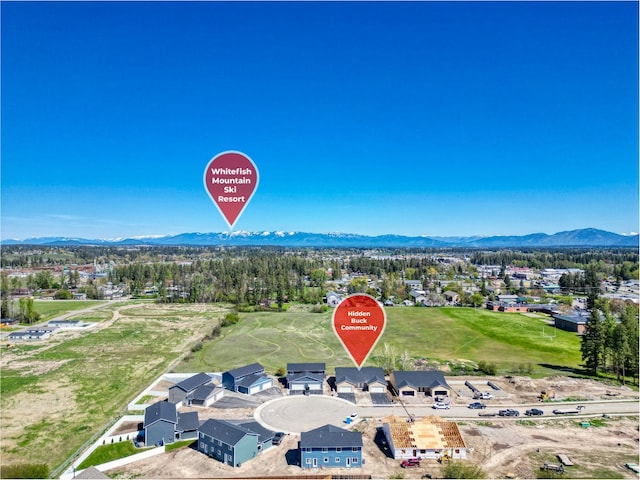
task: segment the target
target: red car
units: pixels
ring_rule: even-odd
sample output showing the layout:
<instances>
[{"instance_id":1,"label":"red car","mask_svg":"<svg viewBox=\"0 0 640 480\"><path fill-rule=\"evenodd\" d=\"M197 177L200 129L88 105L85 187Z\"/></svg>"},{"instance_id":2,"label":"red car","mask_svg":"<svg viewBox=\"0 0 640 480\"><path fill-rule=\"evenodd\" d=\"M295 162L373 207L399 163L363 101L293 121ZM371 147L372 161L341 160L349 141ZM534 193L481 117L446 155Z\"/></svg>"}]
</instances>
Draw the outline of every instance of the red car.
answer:
<instances>
[{"instance_id":1,"label":"red car","mask_svg":"<svg viewBox=\"0 0 640 480\"><path fill-rule=\"evenodd\" d=\"M419 467L420 465L420 459L416 458L409 458L411 459L404 460L400 463L402 468L406 468Z\"/></svg>"}]
</instances>

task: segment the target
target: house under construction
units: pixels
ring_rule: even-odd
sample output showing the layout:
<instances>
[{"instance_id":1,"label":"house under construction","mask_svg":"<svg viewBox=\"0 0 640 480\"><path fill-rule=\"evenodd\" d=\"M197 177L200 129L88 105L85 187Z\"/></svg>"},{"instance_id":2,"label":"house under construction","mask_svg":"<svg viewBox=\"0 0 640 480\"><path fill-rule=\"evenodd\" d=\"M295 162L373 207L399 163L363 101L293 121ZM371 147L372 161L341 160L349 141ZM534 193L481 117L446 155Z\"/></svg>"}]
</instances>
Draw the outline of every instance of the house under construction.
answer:
<instances>
[{"instance_id":1,"label":"house under construction","mask_svg":"<svg viewBox=\"0 0 640 480\"><path fill-rule=\"evenodd\" d=\"M383 419L383 431L392 454L397 459L413 458L438 459L446 455L450 458L457 459L466 458L466 446L456 422L447 421L435 415L427 417L411 421L395 416L390 416Z\"/></svg>"}]
</instances>

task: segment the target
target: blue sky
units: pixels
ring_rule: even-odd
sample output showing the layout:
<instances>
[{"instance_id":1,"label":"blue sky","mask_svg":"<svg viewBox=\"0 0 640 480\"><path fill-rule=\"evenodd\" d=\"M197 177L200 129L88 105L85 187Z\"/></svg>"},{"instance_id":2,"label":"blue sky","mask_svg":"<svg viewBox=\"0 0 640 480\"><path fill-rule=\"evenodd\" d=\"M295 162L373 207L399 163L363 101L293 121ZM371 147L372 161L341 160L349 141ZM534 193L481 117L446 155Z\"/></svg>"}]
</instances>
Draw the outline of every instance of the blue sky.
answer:
<instances>
[{"instance_id":1,"label":"blue sky","mask_svg":"<svg viewBox=\"0 0 640 480\"><path fill-rule=\"evenodd\" d=\"M638 2L282 2L158 2L1 2L2 146L1 239L52 235L108 238L155 234L228 231L228 226L203 189L204 166L218 153L234 149L248 154L259 168L260 186L233 230L330 232L419 235L476 235L546 233L591 227L622 233L638 232Z\"/></svg>"}]
</instances>

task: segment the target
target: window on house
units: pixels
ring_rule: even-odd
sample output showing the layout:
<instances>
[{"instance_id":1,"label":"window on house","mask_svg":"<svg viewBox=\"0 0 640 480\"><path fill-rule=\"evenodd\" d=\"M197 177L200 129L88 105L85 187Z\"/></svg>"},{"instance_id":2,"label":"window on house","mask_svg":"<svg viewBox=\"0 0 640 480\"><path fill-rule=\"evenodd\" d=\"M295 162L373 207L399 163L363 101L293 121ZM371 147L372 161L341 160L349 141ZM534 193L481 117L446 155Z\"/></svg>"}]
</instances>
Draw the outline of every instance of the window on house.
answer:
<instances>
[{"instance_id":1,"label":"window on house","mask_svg":"<svg viewBox=\"0 0 640 480\"><path fill-rule=\"evenodd\" d=\"M336 450L336 452L340 453L342 450L342 448L341 447L337 447Z\"/></svg>"},{"instance_id":2,"label":"window on house","mask_svg":"<svg viewBox=\"0 0 640 480\"><path fill-rule=\"evenodd\" d=\"M352 447L352 452L356 452L360 450L359 449L358 447Z\"/></svg>"},{"instance_id":3,"label":"window on house","mask_svg":"<svg viewBox=\"0 0 640 480\"><path fill-rule=\"evenodd\" d=\"M308 458L305 460L306 465L307 464L312 464L312 459Z\"/></svg>"},{"instance_id":4,"label":"window on house","mask_svg":"<svg viewBox=\"0 0 640 480\"><path fill-rule=\"evenodd\" d=\"M335 463L339 464L340 462L340 457L335 457Z\"/></svg>"},{"instance_id":5,"label":"window on house","mask_svg":"<svg viewBox=\"0 0 640 480\"><path fill-rule=\"evenodd\" d=\"M223 445L222 444L221 440L217 440L218 447L219 446Z\"/></svg>"},{"instance_id":6,"label":"window on house","mask_svg":"<svg viewBox=\"0 0 640 480\"><path fill-rule=\"evenodd\" d=\"M322 453L326 453L328 452L328 448L322 448Z\"/></svg>"},{"instance_id":7,"label":"window on house","mask_svg":"<svg viewBox=\"0 0 640 480\"><path fill-rule=\"evenodd\" d=\"M354 464L359 462L359 459L357 457L353 457L351 461L351 463L353 463Z\"/></svg>"},{"instance_id":8,"label":"window on house","mask_svg":"<svg viewBox=\"0 0 640 480\"><path fill-rule=\"evenodd\" d=\"M324 463L328 463L329 462L329 458L328 457L324 457L324 460L323 458Z\"/></svg>"},{"instance_id":9,"label":"window on house","mask_svg":"<svg viewBox=\"0 0 640 480\"><path fill-rule=\"evenodd\" d=\"M306 451L307 453L311 453L312 449L308 447L307 446Z\"/></svg>"}]
</instances>

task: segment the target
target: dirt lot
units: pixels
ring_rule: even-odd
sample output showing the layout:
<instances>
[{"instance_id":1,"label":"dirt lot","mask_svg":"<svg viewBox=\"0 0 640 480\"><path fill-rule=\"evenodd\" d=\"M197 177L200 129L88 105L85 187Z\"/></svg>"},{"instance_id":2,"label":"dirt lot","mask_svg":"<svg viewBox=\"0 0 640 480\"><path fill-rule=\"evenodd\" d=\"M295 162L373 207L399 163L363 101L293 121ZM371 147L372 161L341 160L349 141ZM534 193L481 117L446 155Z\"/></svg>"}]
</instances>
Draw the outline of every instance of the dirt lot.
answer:
<instances>
[{"instance_id":1,"label":"dirt lot","mask_svg":"<svg viewBox=\"0 0 640 480\"><path fill-rule=\"evenodd\" d=\"M638 478L623 466L628 462L638 462L639 432L638 418L609 418L592 420L592 426L584 428L577 419L559 418L533 421L527 418L513 419L491 418L458 422L468 448L467 462L480 465L489 478L503 478L508 475L520 478L535 478L541 474L540 467L544 462L559 463L557 453L566 453L576 465L567 468L566 478ZM304 471L298 466L297 443L300 436L288 435L280 446L271 448L256 458L238 468L226 466L188 447L130 465L106 473L121 478L239 478L255 476L279 477L329 473L324 471ZM555 392L556 399L573 398L596 400L618 398L638 398L638 393L624 387L612 388L591 380L583 380L557 376L541 380L496 378L492 380L503 388L503 398L497 402L522 403L537 402L536 397L540 390ZM362 474L377 478L388 478L402 473L405 478L419 478L428 473L434 478L441 476L441 465L434 461L423 461L420 467L406 470L399 466L400 461L388 458L374 441L381 425L380 418L363 418L353 426L363 433L365 463L359 470L331 469L330 474ZM252 408L199 409L202 418L251 418ZM454 390L466 379L456 377ZM467 398L456 398L461 404ZM464 390L460 389L461 394L468 395Z\"/></svg>"}]
</instances>

